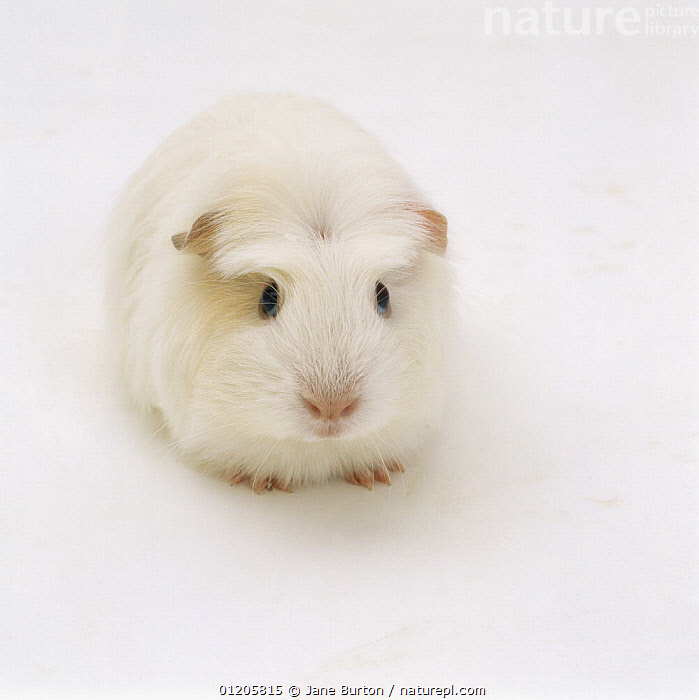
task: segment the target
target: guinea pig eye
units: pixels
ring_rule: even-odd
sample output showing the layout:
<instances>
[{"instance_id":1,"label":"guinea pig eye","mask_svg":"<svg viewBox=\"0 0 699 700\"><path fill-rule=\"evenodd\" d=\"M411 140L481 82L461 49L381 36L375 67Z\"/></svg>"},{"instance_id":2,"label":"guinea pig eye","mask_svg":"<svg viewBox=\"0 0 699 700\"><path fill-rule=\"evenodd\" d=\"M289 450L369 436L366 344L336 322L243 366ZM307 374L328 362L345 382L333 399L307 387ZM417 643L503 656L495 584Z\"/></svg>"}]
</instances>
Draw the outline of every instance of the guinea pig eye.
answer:
<instances>
[{"instance_id":1,"label":"guinea pig eye","mask_svg":"<svg viewBox=\"0 0 699 700\"><path fill-rule=\"evenodd\" d=\"M390 308L390 297L388 289L381 282L377 282L375 287L376 293L376 301L377 311L379 315L388 315Z\"/></svg>"},{"instance_id":2,"label":"guinea pig eye","mask_svg":"<svg viewBox=\"0 0 699 700\"><path fill-rule=\"evenodd\" d=\"M277 315L279 306L278 287L274 281L266 286L261 295L259 305L261 315L269 317L273 317Z\"/></svg>"}]
</instances>

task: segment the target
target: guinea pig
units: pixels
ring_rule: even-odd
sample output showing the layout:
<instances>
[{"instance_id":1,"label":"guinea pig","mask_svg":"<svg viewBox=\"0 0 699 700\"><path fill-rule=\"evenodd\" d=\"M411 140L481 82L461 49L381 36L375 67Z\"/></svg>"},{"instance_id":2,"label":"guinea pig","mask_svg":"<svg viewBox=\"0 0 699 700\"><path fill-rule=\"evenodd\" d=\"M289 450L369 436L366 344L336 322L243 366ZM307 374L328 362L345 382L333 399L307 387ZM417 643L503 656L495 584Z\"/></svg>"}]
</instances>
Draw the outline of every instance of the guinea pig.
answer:
<instances>
[{"instance_id":1,"label":"guinea pig","mask_svg":"<svg viewBox=\"0 0 699 700\"><path fill-rule=\"evenodd\" d=\"M338 478L370 488L376 481L390 485L390 473L400 471L438 422L443 399L443 350L451 293L446 259L447 223L376 140L346 116L320 100L289 94L229 97L171 134L127 184L110 222L110 270L107 300L117 366L129 396L141 410L155 413L185 457L202 469L259 491L291 488Z\"/></svg>"}]
</instances>

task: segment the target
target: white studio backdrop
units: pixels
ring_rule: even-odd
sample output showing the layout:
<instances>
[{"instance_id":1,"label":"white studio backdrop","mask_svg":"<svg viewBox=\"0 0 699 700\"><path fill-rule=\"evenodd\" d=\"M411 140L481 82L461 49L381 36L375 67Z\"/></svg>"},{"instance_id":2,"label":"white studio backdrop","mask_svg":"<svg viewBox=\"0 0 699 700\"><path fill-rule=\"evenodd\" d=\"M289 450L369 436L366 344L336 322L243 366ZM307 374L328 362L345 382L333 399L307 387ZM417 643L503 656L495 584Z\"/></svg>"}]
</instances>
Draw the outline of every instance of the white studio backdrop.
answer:
<instances>
[{"instance_id":1,"label":"white studio backdrop","mask_svg":"<svg viewBox=\"0 0 699 700\"><path fill-rule=\"evenodd\" d=\"M614 8L601 32L567 33L562 8L581 8L571 3L377 2L5 2L0 5L1 67L3 428L1 507L0 697L218 697L221 685L268 684L336 687L446 685L487 688L487 698L688 698L696 695L696 518L698 289L696 40L690 34L699 17L648 15L663 8L697 7L696 3L593 2L589 7ZM290 90L326 98L380 137L449 219L451 256L459 287L448 411L432 443L394 486L369 492L341 483L260 497L192 471L118 399L104 357L101 299L104 222L124 181L171 130L227 93ZM584 31L580 13L569 16Z\"/></svg>"}]
</instances>

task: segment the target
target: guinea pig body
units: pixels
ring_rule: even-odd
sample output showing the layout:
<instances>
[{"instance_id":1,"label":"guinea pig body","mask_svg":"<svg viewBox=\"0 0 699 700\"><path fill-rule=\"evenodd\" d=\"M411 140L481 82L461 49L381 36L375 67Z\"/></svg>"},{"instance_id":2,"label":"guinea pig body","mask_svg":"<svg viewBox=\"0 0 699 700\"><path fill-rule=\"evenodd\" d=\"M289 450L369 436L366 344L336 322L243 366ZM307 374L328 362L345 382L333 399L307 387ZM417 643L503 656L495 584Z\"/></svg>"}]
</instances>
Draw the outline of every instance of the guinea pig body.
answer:
<instances>
[{"instance_id":1,"label":"guinea pig body","mask_svg":"<svg viewBox=\"0 0 699 700\"><path fill-rule=\"evenodd\" d=\"M292 95L249 95L225 100L175 132L128 183L111 223L111 273L107 297L119 369L131 398L143 411L158 411L173 440L200 467L236 482L247 481L258 491L341 478L370 487L375 479L387 483L437 422L441 406L443 337L451 294L445 259L446 223L375 140L345 116L319 100Z\"/></svg>"}]
</instances>

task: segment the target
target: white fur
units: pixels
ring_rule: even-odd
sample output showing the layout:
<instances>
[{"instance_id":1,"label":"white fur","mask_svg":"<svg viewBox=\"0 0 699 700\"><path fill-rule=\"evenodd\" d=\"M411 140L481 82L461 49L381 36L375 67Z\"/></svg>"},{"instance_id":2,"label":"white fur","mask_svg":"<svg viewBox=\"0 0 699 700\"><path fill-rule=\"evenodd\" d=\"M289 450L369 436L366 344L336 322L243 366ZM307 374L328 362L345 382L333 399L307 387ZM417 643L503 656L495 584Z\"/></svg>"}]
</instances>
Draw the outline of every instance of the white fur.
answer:
<instances>
[{"instance_id":1,"label":"white fur","mask_svg":"<svg viewBox=\"0 0 699 700\"><path fill-rule=\"evenodd\" d=\"M324 480L408 457L438 418L441 400L441 355L450 294L445 260L429 249L420 208L430 208L425 199L377 141L342 114L318 100L292 95L251 95L224 100L173 134L130 181L114 214L110 235L112 271L108 299L120 369L133 401L142 409L159 411L173 439L201 467L229 476L241 470L257 477L277 477L295 484ZM223 279L258 272L278 281L283 302L277 318L237 325L228 318L225 297L215 297L207 280L212 270ZM320 391L341 391L350 384L360 392L359 406L338 437L320 439L300 396L309 385ZM176 251L170 237L189 230L197 217L215 209L231 213L215 255L208 260L190 251ZM390 289L392 312L388 319L376 313L374 286L379 279Z\"/></svg>"}]
</instances>

